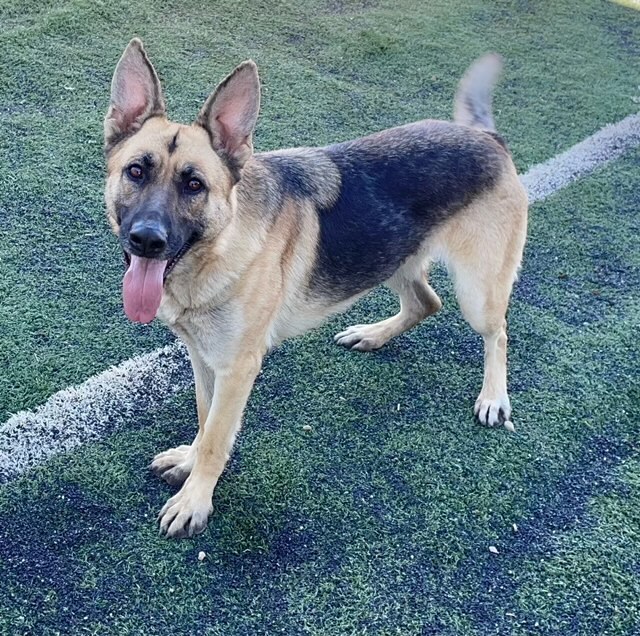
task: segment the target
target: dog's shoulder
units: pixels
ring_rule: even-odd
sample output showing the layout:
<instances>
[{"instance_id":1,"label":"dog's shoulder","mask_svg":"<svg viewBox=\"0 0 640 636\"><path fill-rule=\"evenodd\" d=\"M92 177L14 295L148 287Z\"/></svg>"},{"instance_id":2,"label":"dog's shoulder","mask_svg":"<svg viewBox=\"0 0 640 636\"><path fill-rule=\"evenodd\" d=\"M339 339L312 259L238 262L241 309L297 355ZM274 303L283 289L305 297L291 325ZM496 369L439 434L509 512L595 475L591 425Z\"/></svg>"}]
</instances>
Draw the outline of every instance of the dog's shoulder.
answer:
<instances>
[{"instance_id":1,"label":"dog's shoulder","mask_svg":"<svg viewBox=\"0 0 640 636\"><path fill-rule=\"evenodd\" d=\"M262 188L263 192L276 208L281 208L286 198L298 203L306 201L318 208L328 207L336 200L340 186L340 172L324 148L311 148L303 147L256 154L252 162L252 171L247 186L251 189Z\"/></svg>"}]
</instances>

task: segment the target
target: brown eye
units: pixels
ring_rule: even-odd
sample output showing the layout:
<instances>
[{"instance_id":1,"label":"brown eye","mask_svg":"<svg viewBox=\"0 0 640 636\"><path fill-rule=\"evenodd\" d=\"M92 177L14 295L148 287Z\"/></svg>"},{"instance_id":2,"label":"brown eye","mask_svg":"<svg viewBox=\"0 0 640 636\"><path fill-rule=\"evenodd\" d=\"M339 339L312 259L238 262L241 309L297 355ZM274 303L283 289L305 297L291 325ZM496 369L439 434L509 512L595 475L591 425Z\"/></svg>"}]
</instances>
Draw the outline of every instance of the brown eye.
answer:
<instances>
[{"instance_id":1,"label":"brown eye","mask_svg":"<svg viewBox=\"0 0 640 636\"><path fill-rule=\"evenodd\" d=\"M143 170L141 166L137 164L132 164L127 170L128 174L133 180L138 181L142 179L143 175Z\"/></svg>"},{"instance_id":2,"label":"brown eye","mask_svg":"<svg viewBox=\"0 0 640 636\"><path fill-rule=\"evenodd\" d=\"M192 193L196 193L202 190L203 186L200 180L193 178L187 182L187 190Z\"/></svg>"}]
</instances>

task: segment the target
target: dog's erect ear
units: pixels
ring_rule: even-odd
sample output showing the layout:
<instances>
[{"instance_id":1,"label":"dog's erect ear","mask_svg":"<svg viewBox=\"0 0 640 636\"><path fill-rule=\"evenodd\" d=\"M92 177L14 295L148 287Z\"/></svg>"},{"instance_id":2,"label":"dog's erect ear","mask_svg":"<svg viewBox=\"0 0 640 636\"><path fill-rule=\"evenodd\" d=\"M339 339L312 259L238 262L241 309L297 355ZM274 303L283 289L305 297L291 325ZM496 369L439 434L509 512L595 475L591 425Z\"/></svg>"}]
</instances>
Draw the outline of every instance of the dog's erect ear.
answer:
<instances>
[{"instance_id":1,"label":"dog's erect ear","mask_svg":"<svg viewBox=\"0 0 640 636\"><path fill-rule=\"evenodd\" d=\"M251 59L239 65L228 77L223 80L209 97L199 113L196 124L202 126L209 132L214 149L227 164L236 180L240 178L240 169L253 153L252 135L258 115L260 103L260 87L257 66Z\"/></svg>"},{"instance_id":2,"label":"dog's erect ear","mask_svg":"<svg viewBox=\"0 0 640 636\"><path fill-rule=\"evenodd\" d=\"M118 63L112 80L110 106L104 123L105 143L107 150L123 138L137 131L148 118L155 115L161 115L165 113L165 107L160 82L154 69L147 57L141 41L136 38L130 41Z\"/></svg>"}]
</instances>

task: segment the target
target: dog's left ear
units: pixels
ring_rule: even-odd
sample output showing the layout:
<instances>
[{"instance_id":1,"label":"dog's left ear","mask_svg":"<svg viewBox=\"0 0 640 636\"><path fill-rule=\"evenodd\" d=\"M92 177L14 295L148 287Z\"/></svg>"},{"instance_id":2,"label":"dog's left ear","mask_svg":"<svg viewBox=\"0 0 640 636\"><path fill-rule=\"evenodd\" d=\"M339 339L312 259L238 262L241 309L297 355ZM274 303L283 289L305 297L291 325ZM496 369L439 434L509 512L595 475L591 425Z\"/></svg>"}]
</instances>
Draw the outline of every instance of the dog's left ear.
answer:
<instances>
[{"instance_id":1,"label":"dog's left ear","mask_svg":"<svg viewBox=\"0 0 640 636\"><path fill-rule=\"evenodd\" d=\"M222 81L206 101L199 114L195 123L205 128L209 132L214 149L226 163L235 179L239 181L241 168L253 153L252 135L257 120L260 103L260 87L257 66L251 59L239 65L229 76Z\"/></svg>"}]
</instances>

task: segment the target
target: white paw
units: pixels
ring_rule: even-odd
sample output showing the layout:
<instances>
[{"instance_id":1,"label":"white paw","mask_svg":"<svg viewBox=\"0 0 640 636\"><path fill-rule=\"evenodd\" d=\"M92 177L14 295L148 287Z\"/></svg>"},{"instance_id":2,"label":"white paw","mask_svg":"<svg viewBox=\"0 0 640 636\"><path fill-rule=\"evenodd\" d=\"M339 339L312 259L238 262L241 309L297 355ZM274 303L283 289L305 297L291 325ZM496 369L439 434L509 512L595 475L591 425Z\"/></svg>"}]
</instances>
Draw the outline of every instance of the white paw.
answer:
<instances>
[{"instance_id":1,"label":"white paw","mask_svg":"<svg viewBox=\"0 0 640 636\"><path fill-rule=\"evenodd\" d=\"M206 529L208 518L212 511L212 491L196 482L192 482L188 480L179 492L168 500L159 513L158 518L160 525L160 532L170 538L180 538L191 537L200 533Z\"/></svg>"},{"instance_id":2,"label":"white paw","mask_svg":"<svg viewBox=\"0 0 640 636\"><path fill-rule=\"evenodd\" d=\"M511 415L511 408L509 399L506 394L497 398L492 399L486 398L481 394L476 401L474 408L474 412L479 422L482 424L490 427L503 425L510 431L514 430L513 424L510 419Z\"/></svg>"},{"instance_id":3,"label":"white paw","mask_svg":"<svg viewBox=\"0 0 640 636\"><path fill-rule=\"evenodd\" d=\"M388 338L384 338L379 329L376 325L353 325L334 336L334 341L338 344L355 350L368 351L379 348L385 344Z\"/></svg>"},{"instance_id":4,"label":"white paw","mask_svg":"<svg viewBox=\"0 0 640 636\"><path fill-rule=\"evenodd\" d=\"M182 485L188 477L192 469L195 457L192 445L183 445L178 447L169 449L155 456L150 466L151 470L157 475L172 485L177 486Z\"/></svg>"}]
</instances>

